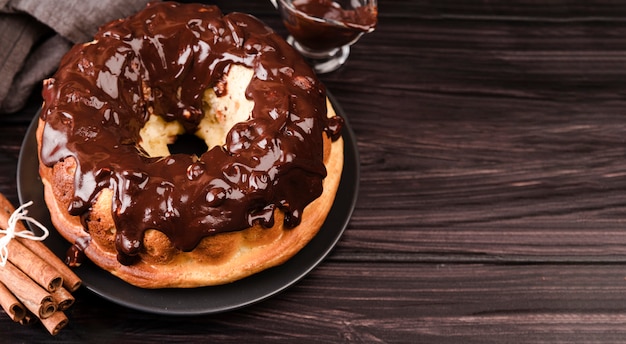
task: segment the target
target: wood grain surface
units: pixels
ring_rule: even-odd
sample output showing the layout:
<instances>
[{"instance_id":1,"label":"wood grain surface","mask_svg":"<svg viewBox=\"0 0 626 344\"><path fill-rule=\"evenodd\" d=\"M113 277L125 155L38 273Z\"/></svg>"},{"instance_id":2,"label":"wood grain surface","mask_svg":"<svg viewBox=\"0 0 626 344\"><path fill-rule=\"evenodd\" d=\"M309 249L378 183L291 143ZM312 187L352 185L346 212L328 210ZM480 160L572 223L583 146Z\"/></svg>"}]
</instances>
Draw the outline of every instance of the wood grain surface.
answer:
<instances>
[{"instance_id":1,"label":"wood grain surface","mask_svg":"<svg viewBox=\"0 0 626 344\"><path fill-rule=\"evenodd\" d=\"M476 1L380 0L378 29L354 45L347 66L321 78L347 114L357 140L361 165L360 190L356 208L344 236L328 258L306 278L277 296L241 310L208 316L170 317L126 309L81 288L69 313L70 325L52 339L40 326L19 326L0 314L0 341L81 343L204 342L239 343L275 342L288 343L591 343L618 343L626 341L626 2L608 1ZM0 191L17 203L15 176L21 141L41 99L36 92L26 110L0 118ZM253 13L284 36L285 32L274 8L266 1L215 1L225 12L242 11Z\"/></svg>"}]
</instances>

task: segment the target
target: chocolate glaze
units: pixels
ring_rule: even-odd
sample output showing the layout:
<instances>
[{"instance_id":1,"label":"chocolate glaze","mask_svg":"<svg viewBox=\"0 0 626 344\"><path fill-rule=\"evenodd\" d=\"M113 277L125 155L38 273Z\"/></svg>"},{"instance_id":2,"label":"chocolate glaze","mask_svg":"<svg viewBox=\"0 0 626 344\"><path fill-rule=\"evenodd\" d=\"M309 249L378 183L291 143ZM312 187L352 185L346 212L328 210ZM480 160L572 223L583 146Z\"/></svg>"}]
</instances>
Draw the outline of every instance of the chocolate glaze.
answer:
<instances>
[{"instance_id":1,"label":"chocolate glaze","mask_svg":"<svg viewBox=\"0 0 626 344\"><path fill-rule=\"evenodd\" d=\"M75 193L68 210L73 215L86 217L102 188L111 188L113 192L112 213L117 228L116 241L119 262L130 265L141 250L146 229L157 229L166 234L177 249L190 251L206 236L221 232L242 230L258 222L267 227L273 225L275 208L285 211L284 225L290 228L300 224L303 208L321 194L326 170L323 164L323 132L336 139L340 134L342 118L326 118L326 90L305 62L286 42L255 18L241 13L222 14L217 7L194 4L167 3L150 3L145 10L127 19L114 21L102 27L92 43L75 46L63 59L57 73L44 83L44 104L40 119L45 121L41 152L42 163L49 167L69 157L76 158ZM202 92L212 86L219 96L223 91L223 76L233 63L254 69L254 75L246 91L246 97L255 103L250 120L236 125L231 129L223 146L210 147L203 155L175 154L160 158L148 157L138 145L140 129L149 118L149 107L168 121L178 120L189 133L194 133L202 117Z\"/></svg>"},{"instance_id":2,"label":"chocolate glaze","mask_svg":"<svg viewBox=\"0 0 626 344\"><path fill-rule=\"evenodd\" d=\"M351 43L364 33L374 30L377 23L377 7L370 5L357 7L353 9L342 8L340 4L332 0L295 0L291 2L293 9L281 7L285 26L291 34L301 45L314 50L331 50Z\"/></svg>"},{"instance_id":3,"label":"chocolate glaze","mask_svg":"<svg viewBox=\"0 0 626 344\"><path fill-rule=\"evenodd\" d=\"M85 236L81 237L78 237L75 242L67 251L65 261L66 264L71 267L78 267L84 262L85 258L84 250L87 248L91 239L89 236Z\"/></svg>"}]
</instances>

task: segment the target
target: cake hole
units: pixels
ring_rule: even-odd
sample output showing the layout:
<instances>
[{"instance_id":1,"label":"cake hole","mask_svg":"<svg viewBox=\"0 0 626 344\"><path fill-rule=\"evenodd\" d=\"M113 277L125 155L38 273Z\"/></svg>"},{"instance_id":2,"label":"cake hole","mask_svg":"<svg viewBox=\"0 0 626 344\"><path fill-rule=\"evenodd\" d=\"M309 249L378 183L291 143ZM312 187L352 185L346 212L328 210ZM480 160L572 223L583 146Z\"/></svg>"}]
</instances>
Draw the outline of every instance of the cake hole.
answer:
<instances>
[{"instance_id":1,"label":"cake hole","mask_svg":"<svg viewBox=\"0 0 626 344\"><path fill-rule=\"evenodd\" d=\"M177 136L176 140L171 144L167 144L170 154L184 154L200 156L208 150L208 146L206 144L204 140L192 134L183 134Z\"/></svg>"},{"instance_id":2,"label":"cake hole","mask_svg":"<svg viewBox=\"0 0 626 344\"><path fill-rule=\"evenodd\" d=\"M201 120L195 133L186 133L182 124L177 121L166 121L160 116L156 114L149 108L150 114L149 119L140 130L139 134L138 151L150 157L164 157L172 154L181 153L201 155L209 149L218 146L223 146L226 142L228 133L235 124L250 120L254 106L254 102L246 98L246 89L251 80L254 73L253 69L238 65L232 64L225 78L221 83L226 87L224 96L218 97L213 88L208 88L202 95L204 117Z\"/></svg>"}]
</instances>

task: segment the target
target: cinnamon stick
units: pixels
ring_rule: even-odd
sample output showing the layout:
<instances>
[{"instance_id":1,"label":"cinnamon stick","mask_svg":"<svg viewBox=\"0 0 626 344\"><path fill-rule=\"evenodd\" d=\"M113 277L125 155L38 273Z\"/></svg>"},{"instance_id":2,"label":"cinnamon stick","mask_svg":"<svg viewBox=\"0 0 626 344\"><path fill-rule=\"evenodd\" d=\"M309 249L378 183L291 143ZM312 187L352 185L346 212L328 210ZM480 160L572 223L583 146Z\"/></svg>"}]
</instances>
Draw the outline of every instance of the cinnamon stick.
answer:
<instances>
[{"instance_id":1,"label":"cinnamon stick","mask_svg":"<svg viewBox=\"0 0 626 344\"><path fill-rule=\"evenodd\" d=\"M53 299L57 304L57 310L62 311L66 310L74 303L75 299L73 295L66 289L62 287L55 291L51 294Z\"/></svg>"},{"instance_id":2,"label":"cinnamon stick","mask_svg":"<svg viewBox=\"0 0 626 344\"><path fill-rule=\"evenodd\" d=\"M19 242L15 240L12 240L8 243L7 248L10 253L8 258L12 263L45 289L50 292L53 292L63 286L63 279L60 273L52 266Z\"/></svg>"},{"instance_id":3,"label":"cinnamon stick","mask_svg":"<svg viewBox=\"0 0 626 344\"><path fill-rule=\"evenodd\" d=\"M67 325L69 320L65 314L61 311L57 311L49 317L44 319L40 319L42 323L51 335L57 335L61 329Z\"/></svg>"},{"instance_id":4,"label":"cinnamon stick","mask_svg":"<svg viewBox=\"0 0 626 344\"><path fill-rule=\"evenodd\" d=\"M61 274L63 281L63 286L72 292L76 291L81 286L82 282L80 278L59 258L42 243L43 242L24 239L20 238L16 238L20 243L29 249L51 265Z\"/></svg>"},{"instance_id":5,"label":"cinnamon stick","mask_svg":"<svg viewBox=\"0 0 626 344\"><path fill-rule=\"evenodd\" d=\"M6 262L5 266L0 268L0 280L27 309L42 319L49 317L57 310L57 305L50 294L10 262Z\"/></svg>"},{"instance_id":6,"label":"cinnamon stick","mask_svg":"<svg viewBox=\"0 0 626 344\"><path fill-rule=\"evenodd\" d=\"M13 321L18 322L22 321L26 315L26 309L23 304L19 301L3 283L0 283L0 304L4 310L9 316Z\"/></svg>"},{"instance_id":7,"label":"cinnamon stick","mask_svg":"<svg viewBox=\"0 0 626 344\"><path fill-rule=\"evenodd\" d=\"M72 292L76 291L82 283L80 279L69 267L40 241L29 240L16 237L11 241L16 240L20 243L56 269L63 279L63 286L67 289ZM15 209L11 202L0 192L0 227L7 229L9 218ZM25 226L20 221L16 225L16 230L21 231L26 230Z\"/></svg>"}]
</instances>

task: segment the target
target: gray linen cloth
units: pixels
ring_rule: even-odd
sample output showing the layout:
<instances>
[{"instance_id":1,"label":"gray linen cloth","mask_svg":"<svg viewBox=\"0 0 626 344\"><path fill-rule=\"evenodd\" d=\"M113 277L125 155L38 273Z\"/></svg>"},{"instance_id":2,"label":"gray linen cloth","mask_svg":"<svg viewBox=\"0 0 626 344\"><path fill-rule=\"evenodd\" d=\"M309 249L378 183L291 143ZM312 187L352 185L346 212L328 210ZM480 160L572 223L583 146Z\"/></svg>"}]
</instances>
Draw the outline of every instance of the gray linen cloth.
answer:
<instances>
[{"instance_id":1,"label":"gray linen cloth","mask_svg":"<svg viewBox=\"0 0 626 344\"><path fill-rule=\"evenodd\" d=\"M74 44L90 41L100 26L112 20L126 17L144 8L148 0L0 0L0 113L11 113L17 111L23 107L36 85L55 71L61 58Z\"/></svg>"}]
</instances>

